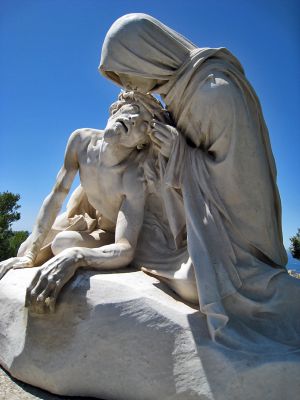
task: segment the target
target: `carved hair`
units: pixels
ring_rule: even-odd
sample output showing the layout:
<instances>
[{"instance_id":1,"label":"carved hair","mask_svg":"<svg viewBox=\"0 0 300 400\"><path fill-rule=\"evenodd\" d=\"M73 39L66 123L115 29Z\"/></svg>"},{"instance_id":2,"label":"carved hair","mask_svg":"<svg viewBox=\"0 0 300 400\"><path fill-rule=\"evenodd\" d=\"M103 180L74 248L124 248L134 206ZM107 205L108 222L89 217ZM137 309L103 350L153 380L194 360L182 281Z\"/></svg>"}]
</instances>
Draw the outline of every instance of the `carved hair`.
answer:
<instances>
[{"instance_id":1,"label":"carved hair","mask_svg":"<svg viewBox=\"0 0 300 400\"><path fill-rule=\"evenodd\" d=\"M149 115L149 123L151 119L156 119L164 123L168 124L172 124L170 115L168 111L164 109L162 104L153 96L150 94L144 94L137 91L123 91L118 95L118 100L111 105L110 110L110 114L113 114L126 104L133 104L143 108Z\"/></svg>"},{"instance_id":2,"label":"carved hair","mask_svg":"<svg viewBox=\"0 0 300 400\"><path fill-rule=\"evenodd\" d=\"M132 104L144 109L149 117L149 124L152 119L158 120L161 122L169 125L173 125L170 114L157 99L150 94L144 94L137 91L123 91L118 95L118 100L111 105L110 110L111 115L117 112L120 108L126 104ZM151 143L147 134L145 140L146 141L137 145L137 150L143 150L147 147L147 152L143 152L144 156L141 160L140 166L142 166L145 179L146 179L148 190L156 192L155 186L159 181L159 157L158 152Z\"/></svg>"}]
</instances>

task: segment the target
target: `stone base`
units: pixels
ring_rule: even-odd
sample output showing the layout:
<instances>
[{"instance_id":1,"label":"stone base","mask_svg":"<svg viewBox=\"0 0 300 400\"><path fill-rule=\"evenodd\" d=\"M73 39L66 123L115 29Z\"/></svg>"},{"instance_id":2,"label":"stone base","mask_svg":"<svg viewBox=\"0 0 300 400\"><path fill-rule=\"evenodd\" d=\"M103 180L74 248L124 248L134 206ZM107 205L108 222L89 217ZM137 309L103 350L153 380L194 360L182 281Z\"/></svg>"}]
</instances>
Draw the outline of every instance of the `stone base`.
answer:
<instances>
[{"instance_id":1,"label":"stone base","mask_svg":"<svg viewBox=\"0 0 300 400\"><path fill-rule=\"evenodd\" d=\"M299 354L293 353L286 355L251 355L226 349L211 342L208 336L205 317L195 309L179 301L163 284L141 272L131 271L112 273L79 272L61 294L55 314L43 316L30 315L24 307L25 291L37 269L9 271L0 282L0 363L13 376L22 381L60 395L88 396L111 400L242 400L267 400L296 399L300 392L299 368L300 364Z\"/></svg>"}]
</instances>

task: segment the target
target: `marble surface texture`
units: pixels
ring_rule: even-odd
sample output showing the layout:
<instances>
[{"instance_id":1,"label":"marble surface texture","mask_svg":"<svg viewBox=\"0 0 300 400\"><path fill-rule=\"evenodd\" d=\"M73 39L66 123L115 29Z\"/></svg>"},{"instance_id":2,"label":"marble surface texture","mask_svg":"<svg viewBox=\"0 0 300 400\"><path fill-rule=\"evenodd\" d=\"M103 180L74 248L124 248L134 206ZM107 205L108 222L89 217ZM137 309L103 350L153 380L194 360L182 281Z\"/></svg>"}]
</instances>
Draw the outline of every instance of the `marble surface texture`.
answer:
<instances>
[{"instance_id":1,"label":"marble surface texture","mask_svg":"<svg viewBox=\"0 0 300 400\"><path fill-rule=\"evenodd\" d=\"M118 273L96 274L92 272L79 273L66 288L60 300L55 314L43 316L30 315L24 305L26 288L35 272L35 268L31 270L16 270L8 272L0 282L0 364L16 378L59 395L92 396L109 400L155 400L159 399L202 400L268 400L295 399L300 390L299 373L299 354L293 353L286 355L267 354L256 355L231 351L210 341L205 318L195 307L184 303L156 279L134 270Z\"/></svg>"}]
</instances>

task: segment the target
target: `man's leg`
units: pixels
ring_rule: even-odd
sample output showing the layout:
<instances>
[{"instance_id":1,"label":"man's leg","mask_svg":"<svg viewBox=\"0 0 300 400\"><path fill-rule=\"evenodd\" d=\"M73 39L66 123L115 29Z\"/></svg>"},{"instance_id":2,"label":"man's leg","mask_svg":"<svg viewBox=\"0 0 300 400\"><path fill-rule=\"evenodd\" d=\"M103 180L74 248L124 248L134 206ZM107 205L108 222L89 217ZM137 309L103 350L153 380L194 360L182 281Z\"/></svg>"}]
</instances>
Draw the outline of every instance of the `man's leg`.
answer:
<instances>
[{"instance_id":1,"label":"man's leg","mask_svg":"<svg viewBox=\"0 0 300 400\"><path fill-rule=\"evenodd\" d=\"M114 243L114 233L108 232L99 229L91 233L75 231L65 231L58 233L52 242L51 249L54 255L56 255L67 248L76 247L97 248L109 244Z\"/></svg>"}]
</instances>

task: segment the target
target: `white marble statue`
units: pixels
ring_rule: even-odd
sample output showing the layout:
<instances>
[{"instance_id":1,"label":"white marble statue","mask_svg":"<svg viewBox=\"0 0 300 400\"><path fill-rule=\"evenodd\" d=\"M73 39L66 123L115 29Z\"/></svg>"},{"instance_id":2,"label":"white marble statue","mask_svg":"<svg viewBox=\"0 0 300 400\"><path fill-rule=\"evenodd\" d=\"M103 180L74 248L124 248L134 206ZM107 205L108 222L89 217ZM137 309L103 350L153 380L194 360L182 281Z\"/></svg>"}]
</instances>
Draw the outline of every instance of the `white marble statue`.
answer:
<instances>
[{"instance_id":1,"label":"white marble statue","mask_svg":"<svg viewBox=\"0 0 300 400\"><path fill-rule=\"evenodd\" d=\"M153 124L152 139L161 153L167 160L163 176L165 186L182 193L187 233L187 246L191 261L173 271L156 268L150 272L166 279L183 281L194 265L201 311L206 315L211 339L233 347L241 347L253 344L280 343L288 349L300 348L300 282L288 275L285 268L287 257L282 241L281 218L281 206L276 181L276 169L268 134L259 101L239 62L226 48L199 48L176 32L150 16L143 14L128 14L118 19L110 28L104 41L99 69L104 76L128 90L157 93L161 96L178 130L158 123ZM171 198L169 213L174 203Z\"/></svg>"},{"instance_id":2,"label":"white marble statue","mask_svg":"<svg viewBox=\"0 0 300 400\"><path fill-rule=\"evenodd\" d=\"M276 183L276 170L268 135L259 101L238 60L226 49L199 48L179 34L148 15L130 14L119 18L108 31L102 49L100 73L125 89L110 109L110 115L105 130L81 129L74 131L68 141L64 162L52 191L44 201L31 234L19 249L18 256L0 263L0 364L15 378L61 395L141 400L176 399L240 400L296 398L300 390L297 374L300 358L300 280L290 277L285 269L286 253L282 243L280 200ZM78 171L81 185L72 193L65 212L58 214ZM164 108L151 92L160 95L165 104Z\"/></svg>"},{"instance_id":3,"label":"white marble statue","mask_svg":"<svg viewBox=\"0 0 300 400\"><path fill-rule=\"evenodd\" d=\"M300 348L300 281L289 276L285 268L286 254L282 242L280 200L276 183L276 170L268 135L258 98L248 81L238 60L226 49L198 48L182 36L153 18L144 14L129 14L117 20L109 30L104 41L99 69L104 76L126 89L117 103L112 106L112 114L104 132L93 130L79 130L72 134L68 144L64 165L59 174L54 189L44 202L32 234L21 248L17 258L0 263L0 276L12 268L42 265L28 290L26 303L31 310L38 313L53 311L58 294L64 285L75 273L78 268L115 269L132 264L157 277L171 287L184 300L199 304L201 312L205 314L211 339L226 346L251 351L280 346L280 351L293 351ZM64 214L56 216L78 169L82 185L73 194ZM150 92L159 94L165 103L167 111L151 96Z\"/></svg>"},{"instance_id":4,"label":"white marble statue","mask_svg":"<svg viewBox=\"0 0 300 400\"><path fill-rule=\"evenodd\" d=\"M62 288L71 278L79 267L110 270L126 267L133 261L139 235L144 219L144 209L153 209L155 214L161 219L164 211L157 188L157 177L151 176L157 172L153 164L159 162L150 145L151 122L154 116L162 121L168 121L168 115L157 100L150 95L129 92L120 94L119 100L111 106L111 114L104 132L92 129L79 129L72 133L68 142L63 166L58 174L55 186L43 203L32 233L19 252L19 256L0 263L0 274L4 274L11 268L31 267L40 264L37 260L43 246L48 249L43 261L49 256L49 247L51 247L50 259L38 271L27 292L26 304L33 312L40 313L54 310L57 297ZM78 170L80 174L81 186L75 192L69 202L66 213L58 217L58 213ZM156 201L151 205L146 206L146 198L156 196ZM139 251L145 258L147 250L143 251L143 245L139 245ZM194 300L198 298L194 290ZM163 244L160 237L156 240ZM151 195L151 183L154 188ZM191 299L188 292L187 300ZM162 227L163 221L158 223ZM154 238L152 225L152 239Z\"/></svg>"}]
</instances>

